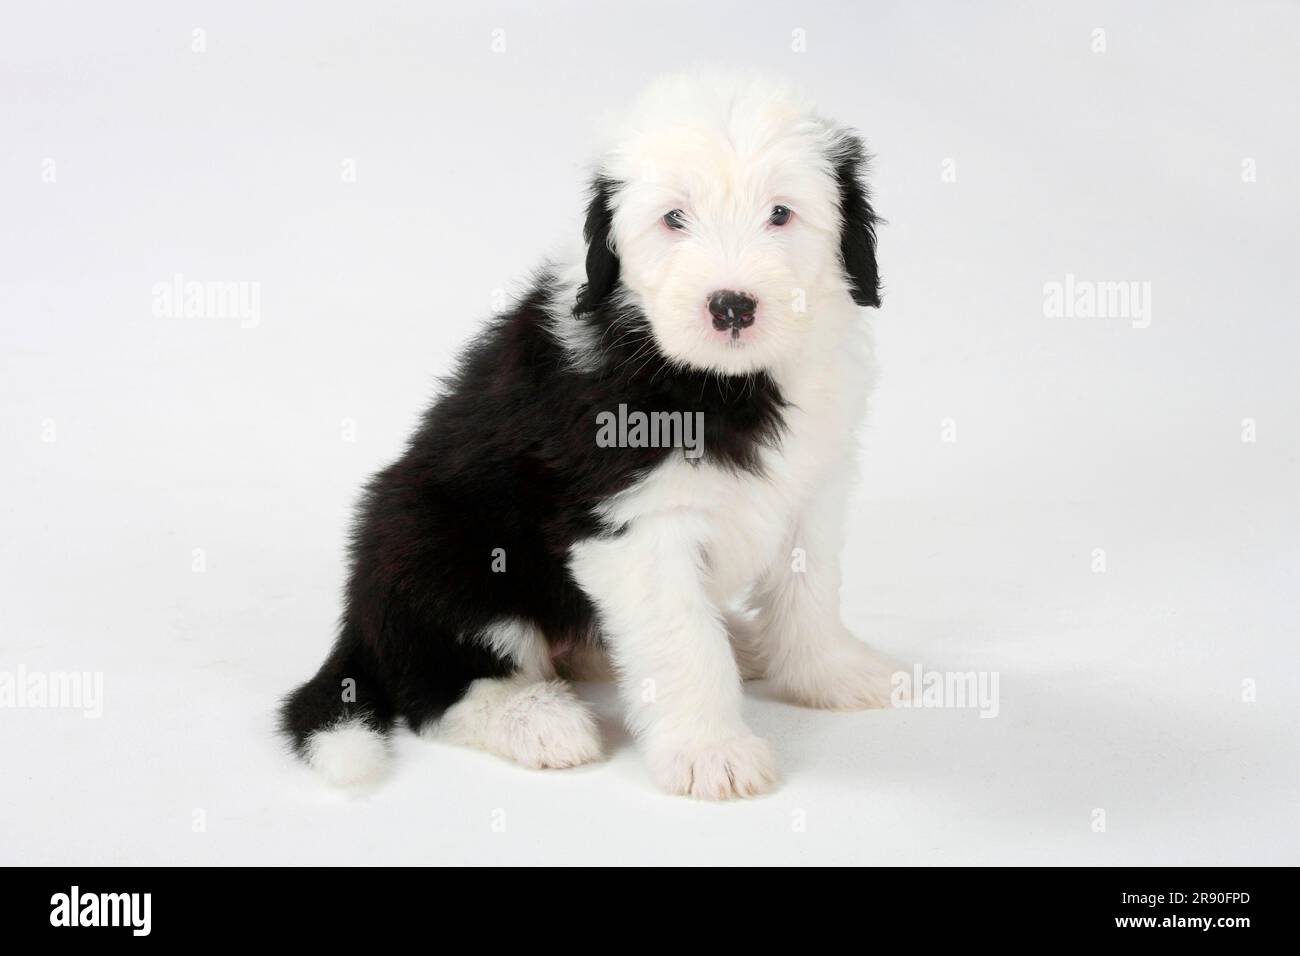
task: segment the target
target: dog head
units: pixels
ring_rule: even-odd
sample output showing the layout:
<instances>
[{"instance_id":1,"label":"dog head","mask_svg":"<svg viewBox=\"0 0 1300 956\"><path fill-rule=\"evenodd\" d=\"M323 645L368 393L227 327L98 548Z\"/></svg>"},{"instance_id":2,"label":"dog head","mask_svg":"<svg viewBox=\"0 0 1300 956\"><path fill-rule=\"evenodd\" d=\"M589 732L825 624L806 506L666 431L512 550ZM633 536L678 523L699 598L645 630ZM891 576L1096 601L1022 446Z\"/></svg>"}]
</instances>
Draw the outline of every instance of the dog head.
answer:
<instances>
[{"instance_id":1,"label":"dog head","mask_svg":"<svg viewBox=\"0 0 1300 956\"><path fill-rule=\"evenodd\" d=\"M575 313L588 315L613 298L635 307L644 315L659 348L671 361L693 368L737 375L764 369L795 353L819 309L851 301L862 306L880 305L875 246L875 218L862 177L866 158L860 139L819 117L805 100L787 87L763 80L686 75L665 78L652 86L620 129L595 178L585 224L586 281L578 293Z\"/></svg>"}]
</instances>

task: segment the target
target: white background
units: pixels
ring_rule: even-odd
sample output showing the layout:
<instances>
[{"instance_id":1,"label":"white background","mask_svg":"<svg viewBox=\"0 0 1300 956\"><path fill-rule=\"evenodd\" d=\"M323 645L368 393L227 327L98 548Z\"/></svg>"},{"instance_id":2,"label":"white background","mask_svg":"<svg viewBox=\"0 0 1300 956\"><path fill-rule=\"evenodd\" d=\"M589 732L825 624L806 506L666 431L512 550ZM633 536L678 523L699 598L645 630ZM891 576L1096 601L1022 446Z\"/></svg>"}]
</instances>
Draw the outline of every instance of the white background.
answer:
<instances>
[{"instance_id":1,"label":"white background","mask_svg":"<svg viewBox=\"0 0 1300 956\"><path fill-rule=\"evenodd\" d=\"M656 3L651 4L207 3L11 5L0 37L0 669L102 671L104 716L52 709L0 709L0 863L1298 863L1297 650L1300 300L1300 11L1292 4ZM1001 711L921 710L835 715L788 707L751 684L747 715L778 750L787 782L769 798L708 806L658 794L620 726L608 688L583 688L603 709L610 760L581 770L531 774L484 755L397 736L392 777L367 797L330 793L270 735L276 699L315 670L333 634L350 510L365 477L394 457L455 354L506 290L576 228L599 124L657 72L704 63L768 69L797 78L832 116L863 131L872 148L886 306L872 316L883 375L862 441L864 467L846 560L845 617L864 640L928 668L998 672ZM1045 318L1043 285L1069 275L1151 283L1151 321ZM188 280L259 282L261 319L154 317L153 287L179 273Z\"/></svg>"}]
</instances>

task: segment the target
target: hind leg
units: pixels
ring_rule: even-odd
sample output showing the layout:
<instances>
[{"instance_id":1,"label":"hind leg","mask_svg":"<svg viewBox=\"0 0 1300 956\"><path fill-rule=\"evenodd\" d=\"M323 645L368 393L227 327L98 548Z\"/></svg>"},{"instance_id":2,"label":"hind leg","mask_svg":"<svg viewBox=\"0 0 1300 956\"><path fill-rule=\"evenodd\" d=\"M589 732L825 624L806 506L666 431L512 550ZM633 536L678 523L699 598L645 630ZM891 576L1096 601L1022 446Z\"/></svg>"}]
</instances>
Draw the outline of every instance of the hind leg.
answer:
<instances>
[{"instance_id":1,"label":"hind leg","mask_svg":"<svg viewBox=\"0 0 1300 956\"><path fill-rule=\"evenodd\" d=\"M391 706L376 677L367 655L360 646L355 629L344 627L331 654L313 678L288 696L281 707L281 730L289 739L296 753L334 785L346 787L363 785L374 781L384 773L388 755L387 738L393 719Z\"/></svg>"},{"instance_id":2,"label":"hind leg","mask_svg":"<svg viewBox=\"0 0 1300 956\"><path fill-rule=\"evenodd\" d=\"M520 676L507 678L486 678L474 682L463 698L424 732L433 739L481 749L532 769L572 767L597 760L601 755L601 745L595 720L589 709L578 699L567 682L557 679L536 681Z\"/></svg>"},{"instance_id":3,"label":"hind leg","mask_svg":"<svg viewBox=\"0 0 1300 956\"><path fill-rule=\"evenodd\" d=\"M436 719L419 728L422 735L435 740L480 749L533 769L572 767L599 759L602 749L596 722L589 709L579 700L568 683L557 678L544 638L535 627L516 621L492 625L476 639L515 666L513 674L485 677L472 681L461 698Z\"/></svg>"},{"instance_id":4,"label":"hind leg","mask_svg":"<svg viewBox=\"0 0 1300 956\"><path fill-rule=\"evenodd\" d=\"M388 764L387 726L380 725L368 714L341 719L309 734L299 750L307 763L330 783L339 787L360 787L374 782L384 775Z\"/></svg>"}]
</instances>

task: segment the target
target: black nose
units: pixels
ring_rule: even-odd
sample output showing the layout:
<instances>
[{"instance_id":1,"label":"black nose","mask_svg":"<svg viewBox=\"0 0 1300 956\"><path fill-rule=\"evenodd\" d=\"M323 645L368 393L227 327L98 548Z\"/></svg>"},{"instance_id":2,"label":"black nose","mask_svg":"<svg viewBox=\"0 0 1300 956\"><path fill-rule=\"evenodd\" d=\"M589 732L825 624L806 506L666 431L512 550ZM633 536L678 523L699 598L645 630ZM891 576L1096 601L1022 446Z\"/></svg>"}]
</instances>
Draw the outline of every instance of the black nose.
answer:
<instances>
[{"instance_id":1,"label":"black nose","mask_svg":"<svg viewBox=\"0 0 1300 956\"><path fill-rule=\"evenodd\" d=\"M713 292L708 301L708 308L713 317L712 321L714 328L720 331L730 329L738 331L753 324L756 307L755 299L744 293L727 290Z\"/></svg>"}]
</instances>

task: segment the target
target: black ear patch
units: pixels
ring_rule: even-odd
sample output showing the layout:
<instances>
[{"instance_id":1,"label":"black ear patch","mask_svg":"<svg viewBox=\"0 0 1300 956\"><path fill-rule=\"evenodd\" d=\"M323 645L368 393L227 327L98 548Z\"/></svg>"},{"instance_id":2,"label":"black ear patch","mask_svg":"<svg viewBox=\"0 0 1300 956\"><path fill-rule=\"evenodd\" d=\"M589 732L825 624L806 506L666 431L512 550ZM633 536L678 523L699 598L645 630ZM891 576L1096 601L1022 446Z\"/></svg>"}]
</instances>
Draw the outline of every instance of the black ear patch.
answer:
<instances>
[{"instance_id":1,"label":"black ear patch","mask_svg":"<svg viewBox=\"0 0 1300 956\"><path fill-rule=\"evenodd\" d=\"M876 225L879 220L871 207L867 188L863 179L867 158L862 142L857 136L845 133L839 138L832 155L840 196L842 224L840 255L843 267L850 284L850 293L855 303L861 306L879 307L881 303L879 274L876 257Z\"/></svg>"},{"instance_id":2,"label":"black ear patch","mask_svg":"<svg viewBox=\"0 0 1300 956\"><path fill-rule=\"evenodd\" d=\"M597 177L593 182L584 228L584 237L587 243L586 268L587 282L578 289L574 314L584 314L595 310L600 303L612 293L619 281L620 262L612 246L612 196L617 184L604 177Z\"/></svg>"}]
</instances>

